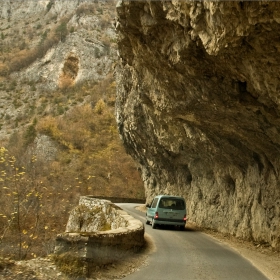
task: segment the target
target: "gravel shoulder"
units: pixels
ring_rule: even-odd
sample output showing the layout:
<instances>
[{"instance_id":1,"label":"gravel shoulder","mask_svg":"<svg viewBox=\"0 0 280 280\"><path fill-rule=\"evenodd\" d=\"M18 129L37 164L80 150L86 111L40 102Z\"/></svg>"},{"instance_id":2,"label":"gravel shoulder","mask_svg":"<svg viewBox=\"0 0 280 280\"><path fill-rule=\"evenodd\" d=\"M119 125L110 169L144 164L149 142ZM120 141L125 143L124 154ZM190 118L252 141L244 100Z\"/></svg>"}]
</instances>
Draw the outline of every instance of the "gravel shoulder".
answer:
<instances>
[{"instance_id":1,"label":"gravel shoulder","mask_svg":"<svg viewBox=\"0 0 280 280\"><path fill-rule=\"evenodd\" d=\"M251 242L241 240L232 236L227 235L209 230L200 230L209 235L219 241L227 245L236 251L246 259L248 260L270 280L280 280L280 252L273 251L271 248L261 244L254 244Z\"/></svg>"}]
</instances>

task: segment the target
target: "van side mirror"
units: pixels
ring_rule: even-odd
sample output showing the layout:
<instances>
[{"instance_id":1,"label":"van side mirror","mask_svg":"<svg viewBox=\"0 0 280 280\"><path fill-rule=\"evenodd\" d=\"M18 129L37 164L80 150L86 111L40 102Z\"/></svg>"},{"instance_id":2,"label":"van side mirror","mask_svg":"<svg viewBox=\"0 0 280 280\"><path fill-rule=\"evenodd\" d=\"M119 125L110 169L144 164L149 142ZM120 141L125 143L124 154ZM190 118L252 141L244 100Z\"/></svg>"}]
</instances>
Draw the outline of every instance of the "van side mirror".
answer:
<instances>
[{"instance_id":1,"label":"van side mirror","mask_svg":"<svg viewBox=\"0 0 280 280\"><path fill-rule=\"evenodd\" d=\"M146 204L146 207L149 208L152 206L150 204Z\"/></svg>"}]
</instances>

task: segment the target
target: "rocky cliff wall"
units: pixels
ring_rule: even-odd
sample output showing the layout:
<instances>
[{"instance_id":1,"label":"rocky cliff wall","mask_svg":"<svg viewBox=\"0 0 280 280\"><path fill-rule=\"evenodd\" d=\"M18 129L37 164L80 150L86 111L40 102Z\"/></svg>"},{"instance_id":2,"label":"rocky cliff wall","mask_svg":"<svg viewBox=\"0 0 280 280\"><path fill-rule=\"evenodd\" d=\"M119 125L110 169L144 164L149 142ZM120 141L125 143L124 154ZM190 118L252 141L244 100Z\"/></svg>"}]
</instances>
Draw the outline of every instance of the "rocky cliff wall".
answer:
<instances>
[{"instance_id":1,"label":"rocky cliff wall","mask_svg":"<svg viewBox=\"0 0 280 280\"><path fill-rule=\"evenodd\" d=\"M119 39L118 43L120 60L116 73L118 88L118 98L116 112L119 130L127 150L141 165L147 200L151 201L153 196L160 193L184 196L188 202L189 219L201 226L211 228L243 238L271 244L275 248L280 248L280 198L279 175L280 143L279 83L280 71L280 2L241 2L173 1L119 1L117 7L118 17L117 26Z\"/></svg>"}]
</instances>

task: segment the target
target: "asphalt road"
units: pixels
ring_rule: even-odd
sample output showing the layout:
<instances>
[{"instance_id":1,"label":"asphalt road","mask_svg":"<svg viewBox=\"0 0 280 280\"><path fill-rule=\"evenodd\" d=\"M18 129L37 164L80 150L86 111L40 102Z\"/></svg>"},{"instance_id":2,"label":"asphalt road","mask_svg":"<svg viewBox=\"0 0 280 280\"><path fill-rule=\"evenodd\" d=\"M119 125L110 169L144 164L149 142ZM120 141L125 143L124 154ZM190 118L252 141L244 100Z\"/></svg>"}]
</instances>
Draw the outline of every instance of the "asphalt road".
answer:
<instances>
[{"instance_id":1,"label":"asphalt road","mask_svg":"<svg viewBox=\"0 0 280 280\"><path fill-rule=\"evenodd\" d=\"M152 239L156 248L155 252L151 253L148 258L148 265L140 268L140 270L122 279L131 280L173 280L177 279L196 280L250 280L263 280L268 279L249 262L232 249L203 233L189 230L181 231L168 228L153 229L150 225L145 224L145 214L135 209L136 204L121 204L117 204L127 212L143 222L145 225L145 231Z\"/></svg>"}]
</instances>

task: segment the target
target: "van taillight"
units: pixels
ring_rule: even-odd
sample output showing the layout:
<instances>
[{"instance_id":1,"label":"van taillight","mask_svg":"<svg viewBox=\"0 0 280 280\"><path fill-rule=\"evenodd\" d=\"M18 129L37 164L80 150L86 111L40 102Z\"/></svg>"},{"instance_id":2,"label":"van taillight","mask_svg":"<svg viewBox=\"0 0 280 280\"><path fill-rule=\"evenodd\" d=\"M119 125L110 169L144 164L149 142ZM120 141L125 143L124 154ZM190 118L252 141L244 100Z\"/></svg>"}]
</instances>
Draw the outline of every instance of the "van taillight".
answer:
<instances>
[{"instance_id":1,"label":"van taillight","mask_svg":"<svg viewBox=\"0 0 280 280\"><path fill-rule=\"evenodd\" d=\"M157 211L154 216L154 217L156 220L159 216Z\"/></svg>"},{"instance_id":2,"label":"van taillight","mask_svg":"<svg viewBox=\"0 0 280 280\"><path fill-rule=\"evenodd\" d=\"M185 214L183 220L186 221L187 219Z\"/></svg>"}]
</instances>

